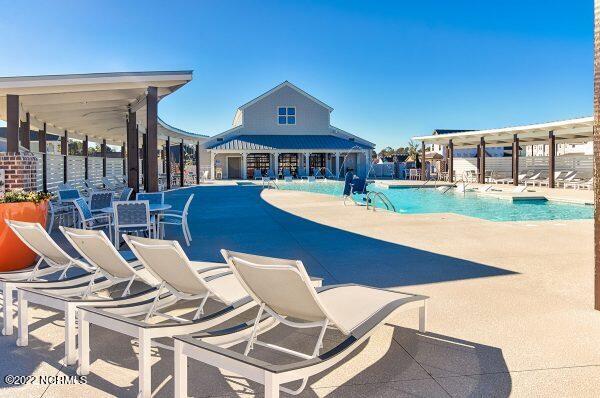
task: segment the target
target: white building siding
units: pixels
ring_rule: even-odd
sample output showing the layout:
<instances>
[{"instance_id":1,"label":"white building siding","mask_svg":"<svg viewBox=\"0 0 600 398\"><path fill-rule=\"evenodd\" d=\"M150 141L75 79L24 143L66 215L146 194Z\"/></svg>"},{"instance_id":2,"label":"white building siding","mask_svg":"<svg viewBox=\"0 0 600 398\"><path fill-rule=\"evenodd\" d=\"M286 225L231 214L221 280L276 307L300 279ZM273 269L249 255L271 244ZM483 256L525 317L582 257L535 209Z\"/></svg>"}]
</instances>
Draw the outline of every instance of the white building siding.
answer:
<instances>
[{"instance_id":1,"label":"white building siding","mask_svg":"<svg viewBox=\"0 0 600 398\"><path fill-rule=\"evenodd\" d=\"M329 110L302 94L288 86L283 86L282 88L274 92L270 95L249 106L243 110L243 127L239 130L239 134L249 133L260 134L278 134L282 135L289 134L330 134L330 114ZM291 106L296 107L296 125L279 125L277 121L277 106Z\"/></svg>"}]
</instances>

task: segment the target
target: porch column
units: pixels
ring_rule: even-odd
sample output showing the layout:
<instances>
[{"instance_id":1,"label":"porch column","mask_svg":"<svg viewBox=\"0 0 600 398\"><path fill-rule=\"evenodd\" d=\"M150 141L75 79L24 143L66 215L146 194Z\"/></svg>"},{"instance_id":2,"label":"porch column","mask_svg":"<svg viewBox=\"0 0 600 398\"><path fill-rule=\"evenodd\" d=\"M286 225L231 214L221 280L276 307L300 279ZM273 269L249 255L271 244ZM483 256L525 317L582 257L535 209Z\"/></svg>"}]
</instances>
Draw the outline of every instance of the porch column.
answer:
<instances>
[{"instance_id":1,"label":"porch column","mask_svg":"<svg viewBox=\"0 0 600 398\"><path fill-rule=\"evenodd\" d=\"M141 152L142 160L142 176L143 186L145 191L148 192L148 184L147 171L148 173L147 162L148 157L147 154L148 147L147 140L147 134L143 132L142 137L142 148Z\"/></svg>"},{"instance_id":2,"label":"porch column","mask_svg":"<svg viewBox=\"0 0 600 398\"><path fill-rule=\"evenodd\" d=\"M22 146L26 148L28 150L30 150L30 115L28 111L26 114L26 120L23 122L21 122L21 134L22 132L21 142Z\"/></svg>"},{"instance_id":3,"label":"porch column","mask_svg":"<svg viewBox=\"0 0 600 398\"><path fill-rule=\"evenodd\" d=\"M371 169L371 161L372 163L371 156L371 152L370 150L366 150L365 152L364 150L365 159L365 163L366 171L365 178L369 179L369 173Z\"/></svg>"},{"instance_id":4,"label":"porch column","mask_svg":"<svg viewBox=\"0 0 600 398\"><path fill-rule=\"evenodd\" d=\"M183 139L179 146L180 168L180 186L184 188L184 170L185 166L184 151L184 146Z\"/></svg>"},{"instance_id":5,"label":"porch column","mask_svg":"<svg viewBox=\"0 0 600 398\"><path fill-rule=\"evenodd\" d=\"M19 95L12 95L8 94L6 99L7 131L6 135L7 145L7 153L19 153L19 120L20 122L19 114Z\"/></svg>"},{"instance_id":6,"label":"porch column","mask_svg":"<svg viewBox=\"0 0 600 398\"><path fill-rule=\"evenodd\" d=\"M201 171L200 164L200 144L198 141L196 144L195 156L196 168L196 184L200 184L200 169Z\"/></svg>"},{"instance_id":7,"label":"porch column","mask_svg":"<svg viewBox=\"0 0 600 398\"><path fill-rule=\"evenodd\" d=\"M166 156L166 177L167 181L166 184L167 190L171 190L171 160L170 141L170 137L167 137L166 144L165 152Z\"/></svg>"},{"instance_id":8,"label":"porch column","mask_svg":"<svg viewBox=\"0 0 600 398\"><path fill-rule=\"evenodd\" d=\"M61 153L63 156L63 182L67 184L68 178L68 133L65 129L64 134L61 138Z\"/></svg>"},{"instance_id":9,"label":"porch column","mask_svg":"<svg viewBox=\"0 0 600 398\"><path fill-rule=\"evenodd\" d=\"M454 154L454 148L453 141L449 139L448 150L448 180L450 183L454 182L454 170L453 166Z\"/></svg>"},{"instance_id":10,"label":"porch column","mask_svg":"<svg viewBox=\"0 0 600 398\"><path fill-rule=\"evenodd\" d=\"M46 135L47 127L44 121L42 130L38 131L38 150L42 155L42 190L47 193L47 153L46 155L47 148L47 144Z\"/></svg>"},{"instance_id":11,"label":"porch column","mask_svg":"<svg viewBox=\"0 0 600 398\"><path fill-rule=\"evenodd\" d=\"M340 153L339 151L335 153L335 173L338 179L339 179L340 169L339 171L340 166L339 162L340 158Z\"/></svg>"},{"instance_id":12,"label":"porch column","mask_svg":"<svg viewBox=\"0 0 600 398\"><path fill-rule=\"evenodd\" d=\"M215 180L216 179L215 172L215 155L214 151L210 151L210 173L211 179Z\"/></svg>"},{"instance_id":13,"label":"porch column","mask_svg":"<svg viewBox=\"0 0 600 398\"><path fill-rule=\"evenodd\" d=\"M274 160L273 164L275 179L278 179L279 175L278 174L279 165L278 167L279 152L275 152L274 154L273 152Z\"/></svg>"},{"instance_id":14,"label":"porch column","mask_svg":"<svg viewBox=\"0 0 600 398\"><path fill-rule=\"evenodd\" d=\"M427 179L426 172L426 159L425 161L426 155L425 143L423 140L421 143L421 180L424 181Z\"/></svg>"},{"instance_id":15,"label":"porch column","mask_svg":"<svg viewBox=\"0 0 600 398\"><path fill-rule=\"evenodd\" d=\"M310 175L310 154L309 152L305 152L304 154L305 158L305 171L306 175Z\"/></svg>"},{"instance_id":16,"label":"porch column","mask_svg":"<svg viewBox=\"0 0 600 398\"><path fill-rule=\"evenodd\" d=\"M242 179L247 179L247 156L248 154L244 152L242 152L242 169L241 171Z\"/></svg>"},{"instance_id":17,"label":"porch column","mask_svg":"<svg viewBox=\"0 0 600 398\"><path fill-rule=\"evenodd\" d=\"M486 166L485 162L486 158L485 140L483 136L480 139L481 155L480 160L481 164L480 169L480 181L478 181L482 184L485 184L485 180Z\"/></svg>"},{"instance_id":18,"label":"porch column","mask_svg":"<svg viewBox=\"0 0 600 398\"><path fill-rule=\"evenodd\" d=\"M146 100L147 132L146 144L147 148L145 153L146 159L146 169L144 177L146 182L146 188L148 192L158 192L158 144L157 131L158 121L157 111L158 101L157 88L152 86L147 88Z\"/></svg>"},{"instance_id":19,"label":"porch column","mask_svg":"<svg viewBox=\"0 0 600 398\"><path fill-rule=\"evenodd\" d=\"M127 170L128 186L133 189L134 193L139 192L139 139L137 129L136 113L130 110L128 114L127 131Z\"/></svg>"},{"instance_id":20,"label":"porch column","mask_svg":"<svg viewBox=\"0 0 600 398\"><path fill-rule=\"evenodd\" d=\"M101 146L102 167L103 178L107 176L107 146L106 139L103 139Z\"/></svg>"},{"instance_id":21,"label":"porch column","mask_svg":"<svg viewBox=\"0 0 600 398\"><path fill-rule=\"evenodd\" d=\"M481 173L481 147L479 143L476 148L476 166L478 178L479 180Z\"/></svg>"},{"instance_id":22,"label":"porch column","mask_svg":"<svg viewBox=\"0 0 600 398\"><path fill-rule=\"evenodd\" d=\"M123 143L121 149L122 167L123 173L126 173L126 145L127 144ZM121 181L122 178L121 177L123 176L119 176Z\"/></svg>"},{"instance_id":23,"label":"porch column","mask_svg":"<svg viewBox=\"0 0 600 398\"><path fill-rule=\"evenodd\" d=\"M513 139L513 152L512 157L513 165L512 169L513 173L513 185L518 186L519 184L519 139L517 134L514 134Z\"/></svg>"},{"instance_id":24,"label":"porch column","mask_svg":"<svg viewBox=\"0 0 600 398\"><path fill-rule=\"evenodd\" d=\"M554 131L549 131L549 164L548 162L549 169L549 176L548 174L549 182L549 188L555 188L555 157L556 153L555 138Z\"/></svg>"},{"instance_id":25,"label":"porch column","mask_svg":"<svg viewBox=\"0 0 600 398\"><path fill-rule=\"evenodd\" d=\"M82 150L84 158L84 179L88 180L89 176L89 163L88 159L89 153L89 139L87 135L86 135L84 140L83 141L82 146Z\"/></svg>"}]
</instances>

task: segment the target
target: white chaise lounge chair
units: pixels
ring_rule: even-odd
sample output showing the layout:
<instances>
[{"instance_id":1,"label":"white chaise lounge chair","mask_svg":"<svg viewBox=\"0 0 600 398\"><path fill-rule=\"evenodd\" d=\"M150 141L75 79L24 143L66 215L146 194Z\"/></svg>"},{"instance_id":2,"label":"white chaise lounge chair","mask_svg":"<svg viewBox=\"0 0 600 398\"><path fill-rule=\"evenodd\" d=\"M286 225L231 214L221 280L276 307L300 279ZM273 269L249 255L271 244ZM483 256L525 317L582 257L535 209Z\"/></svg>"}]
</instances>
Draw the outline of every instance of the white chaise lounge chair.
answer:
<instances>
[{"instance_id":1,"label":"white chaise lounge chair","mask_svg":"<svg viewBox=\"0 0 600 398\"><path fill-rule=\"evenodd\" d=\"M261 322L265 314L285 325L295 328L321 328L311 353L304 353L258 340L261 331L256 327L251 330L244 344L239 347L243 352L226 349L222 345L231 346L231 339L226 333L212 332L191 336L175 336L175 398L187 397L187 358L190 357L265 385L265 397L270 398L278 397L280 391L298 395L305 387L309 377L329 369L361 345L377 328L399 312L411 308L419 308L419 331L425 332L425 303L428 297L357 285L337 285L316 289L312 287L302 261L279 263L260 261L260 257L221 250L232 271L255 301L260 305L255 321L255 326ZM249 356L253 348L257 345L300 358L299 362L275 365ZM333 349L319 355L323 339L328 328L335 328L348 337ZM294 391L282 386L287 383L301 380L301 386Z\"/></svg>"},{"instance_id":2,"label":"white chaise lounge chair","mask_svg":"<svg viewBox=\"0 0 600 398\"><path fill-rule=\"evenodd\" d=\"M153 345L172 350L172 346L165 345L165 338L171 338L175 335L196 333L217 327L257 305L248 295L226 264L218 263L192 262L188 259L181 247L176 241L164 241L130 236L126 236L126 241L148 271L153 273L161 282L162 288L168 290L173 297L185 299L195 299L199 304L192 319L185 319L167 314L168 306L163 307L164 311L160 313L145 305L146 317L139 319L140 309L133 306L120 306L97 308L89 307L81 308L79 314L79 375L89 374L89 323L139 339L139 397L151 397L151 363L150 350ZM254 319L249 319L237 332L229 335L230 342L234 344L244 341L254 324ZM273 319L266 319L258 326L263 332L277 324ZM202 315L202 310L209 305L217 310ZM321 286L321 279L311 277L311 283L315 286ZM268 259L276 264L291 260ZM157 323L158 317L166 321ZM156 303L162 302L162 296ZM156 343L161 338L162 343Z\"/></svg>"},{"instance_id":3,"label":"white chaise lounge chair","mask_svg":"<svg viewBox=\"0 0 600 398\"><path fill-rule=\"evenodd\" d=\"M0 292L3 298L3 307L4 323L2 333L6 335L12 335L13 331L14 309L13 299L17 288L42 286L55 287L67 287L89 282L93 275L94 267L81 260L73 258L60 248L40 224L27 222L4 220L11 229L39 258L35 265L26 269L0 273ZM67 278L67 271L73 267L82 268L80 275Z\"/></svg>"},{"instance_id":4,"label":"white chaise lounge chair","mask_svg":"<svg viewBox=\"0 0 600 398\"><path fill-rule=\"evenodd\" d=\"M78 307L93 304L97 306L121 304L133 304L150 301L157 295L157 288L151 287L159 283L145 272L138 261L129 263L116 251L103 231L77 229L60 227L67 239L74 247L95 269L91 278L86 282L68 286L54 286L40 285L33 287L18 287L18 318L19 324L17 346L28 346L28 304L32 302L64 313L65 325L65 361L66 365L74 364L77 358L76 343L77 328L75 320ZM131 286L135 279L145 282L136 294L131 294ZM97 295L102 291L106 292L104 296Z\"/></svg>"}]
</instances>

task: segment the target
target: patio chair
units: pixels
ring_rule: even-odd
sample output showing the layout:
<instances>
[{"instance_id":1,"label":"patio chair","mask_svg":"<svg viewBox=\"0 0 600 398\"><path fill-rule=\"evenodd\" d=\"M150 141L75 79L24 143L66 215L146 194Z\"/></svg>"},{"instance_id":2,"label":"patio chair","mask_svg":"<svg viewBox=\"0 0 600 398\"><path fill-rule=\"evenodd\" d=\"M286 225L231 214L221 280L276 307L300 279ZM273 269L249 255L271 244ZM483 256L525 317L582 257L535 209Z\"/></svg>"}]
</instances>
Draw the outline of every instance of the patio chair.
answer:
<instances>
[{"instance_id":1,"label":"patio chair","mask_svg":"<svg viewBox=\"0 0 600 398\"><path fill-rule=\"evenodd\" d=\"M102 177L101 180L103 184L105 190L115 191L117 190L117 186L115 184L113 180L108 177Z\"/></svg>"},{"instance_id":2,"label":"patio chair","mask_svg":"<svg viewBox=\"0 0 600 398\"><path fill-rule=\"evenodd\" d=\"M13 331L13 320L14 316L13 295L18 287L49 286L67 286L85 283L90 279L94 268L88 264L67 254L50 236L40 224L20 221L5 220L6 223L20 240L34 252L39 258L35 265L22 270L4 272L0 272L0 289L3 299L4 326L2 333L6 335L11 335ZM73 267L78 267L84 271L80 276L67 278L67 271Z\"/></svg>"},{"instance_id":3,"label":"patio chair","mask_svg":"<svg viewBox=\"0 0 600 398\"><path fill-rule=\"evenodd\" d=\"M189 207L194 197L194 194L191 194L185 204L183 210L171 210L173 209L166 210L158 216L159 228L161 234L160 239L164 238L164 225L170 225L181 226L183 235L187 245L189 248L192 239L187 219L189 212Z\"/></svg>"},{"instance_id":4,"label":"patio chair","mask_svg":"<svg viewBox=\"0 0 600 398\"><path fill-rule=\"evenodd\" d=\"M149 201L145 200L143 201L128 201L124 202L118 201L113 202L114 243L117 248L120 246L120 237L119 233L122 231L128 233L146 234L150 237L155 236L155 230L150 218L149 205Z\"/></svg>"},{"instance_id":5,"label":"patio chair","mask_svg":"<svg viewBox=\"0 0 600 398\"><path fill-rule=\"evenodd\" d=\"M267 171L267 175L262 179L266 178L274 180L278 179L277 178L277 176L273 170L269 168Z\"/></svg>"},{"instance_id":6,"label":"patio chair","mask_svg":"<svg viewBox=\"0 0 600 398\"><path fill-rule=\"evenodd\" d=\"M283 177L285 182L292 182L293 177L292 176L290 170L291 169L285 168L282 171Z\"/></svg>"},{"instance_id":7,"label":"patio chair","mask_svg":"<svg viewBox=\"0 0 600 398\"><path fill-rule=\"evenodd\" d=\"M325 179L325 177L322 173L320 168L314 168L313 171L313 175L315 179Z\"/></svg>"},{"instance_id":8,"label":"patio chair","mask_svg":"<svg viewBox=\"0 0 600 398\"><path fill-rule=\"evenodd\" d=\"M121 177L114 175L116 176L112 176L112 180L117 190L119 190L124 189L127 185L125 181L121 175Z\"/></svg>"},{"instance_id":9,"label":"patio chair","mask_svg":"<svg viewBox=\"0 0 600 398\"><path fill-rule=\"evenodd\" d=\"M564 184L564 188L573 188L578 190L583 188L586 189L592 189L593 187L593 178L591 178L587 180L575 181L569 182Z\"/></svg>"},{"instance_id":10,"label":"patio chair","mask_svg":"<svg viewBox=\"0 0 600 398\"><path fill-rule=\"evenodd\" d=\"M253 175L253 179L256 180L262 180L263 176L261 170L257 168L254 168Z\"/></svg>"},{"instance_id":11,"label":"patio chair","mask_svg":"<svg viewBox=\"0 0 600 398\"><path fill-rule=\"evenodd\" d=\"M533 187L535 183L535 182L541 179L542 179L542 172L534 172L534 174L529 177L524 178L523 180L519 181L519 183L523 183L527 187L530 183Z\"/></svg>"},{"instance_id":12,"label":"patio chair","mask_svg":"<svg viewBox=\"0 0 600 398\"><path fill-rule=\"evenodd\" d=\"M540 187L544 186L548 186L550 185L550 181L549 178L545 178L543 179L542 179L534 181L533 186L539 185ZM556 171L552 174L554 174L554 179L555 183L556 183L564 172L562 171Z\"/></svg>"},{"instance_id":13,"label":"patio chair","mask_svg":"<svg viewBox=\"0 0 600 398\"><path fill-rule=\"evenodd\" d=\"M78 198L81 198L81 194L78 190L73 188L69 188L69 189L60 190L59 188L58 193L58 197L59 201L63 204L65 203L69 203L69 205L73 201Z\"/></svg>"},{"instance_id":14,"label":"patio chair","mask_svg":"<svg viewBox=\"0 0 600 398\"><path fill-rule=\"evenodd\" d=\"M88 305L94 305L98 307L117 304L130 305L151 301L158 292L152 285L158 283L149 275L144 275L140 272L142 268L139 261L128 263L112 246L111 242L102 231L95 231L67 228L62 227L61 230L67 239L73 246L95 269L94 273L87 283L83 283L66 287L48 286L44 285L33 288L29 287L18 287L18 314L19 324L17 346L27 346L29 334L28 307L30 302L49 308L64 314L65 363L72 366L77 360L76 340L77 334L76 313L82 307ZM144 282L139 289L132 294L132 284L137 278Z\"/></svg>"},{"instance_id":15,"label":"patio chair","mask_svg":"<svg viewBox=\"0 0 600 398\"><path fill-rule=\"evenodd\" d=\"M78 212L79 216L79 224L81 228L85 230L90 229L107 228L109 232L109 236L112 237L111 224L110 214L105 213L93 214L89 207L87 203L84 198L79 198L74 201L74 204Z\"/></svg>"},{"instance_id":16,"label":"patio chair","mask_svg":"<svg viewBox=\"0 0 600 398\"><path fill-rule=\"evenodd\" d=\"M59 183L57 187L59 191L72 190L74 190L75 189L73 185L72 184L67 182L68 183Z\"/></svg>"},{"instance_id":17,"label":"patio chair","mask_svg":"<svg viewBox=\"0 0 600 398\"><path fill-rule=\"evenodd\" d=\"M325 178L328 179L337 179L337 177L327 168L325 168Z\"/></svg>"},{"instance_id":18,"label":"patio chair","mask_svg":"<svg viewBox=\"0 0 600 398\"><path fill-rule=\"evenodd\" d=\"M102 189L101 187L93 183L91 179L85 179L84 182L89 192L91 192Z\"/></svg>"},{"instance_id":19,"label":"patio chair","mask_svg":"<svg viewBox=\"0 0 600 398\"><path fill-rule=\"evenodd\" d=\"M48 201L47 231L51 232L53 228L55 219L58 218L59 225L65 224L65 219L70 216L73 217L73 206L69 205L62 204L55 200Z\"/></svg>"},{"instance_id":20,"label":"patio chair","mask_svg":"<svg viewBox=\"0 0 600 398\"><path fill-rule=\"evenodd\" d=\"M102 192L94 192L90 194L89 201L89 207L91 212L95 215L101 213L101 209L113 206L111 205L114 198L114 193L109 191L110 192Z\"/></svg>"},{"instance_id":21,"label":"patio chair","mask_svg":"<svg viewBox=\"0 0 600 398\"><path fill-rule=\"evenodd\" d=\"M570 183L578 181L578 172L576 171L572 171L571 174L567 175L564 177L560 179L557 182L558 187L562 186L561 185L562 183L563 188L566 188L565 184L566 185Z\"/></svg>"},{"instance_id":22,"label":"patio chair","mask_svg":"<svg viewBox=\"0 0 600 398\"><path fill-rule=\"evenodd\" d=\"M307 179L311 176L303 169L301 170L299 170L297 174L298 176L301 180L306 179Z\"/></svg>"},{"instance_id":23,"label":"patio chair","mask_svg":"<svg viewBox=\"0 0 600 398\"><path fill-rule=\"evenodd\" d=\"M119 196L119 201L127 201L130 199L132 192L133 194L133 189L128 187L125 187L121 192Z\"/></svg>"},{"instance_id":24,"label":"patio chair","mask_svg":"<svg viewBox=\"0 0 600 398\"><path fill-rule=\"evenodd\" d=\"M138 362L139 366L139 397L148 397L152 396L151 385L151 373L152 359L150 353L151 347L158 344L156 340L160 339L162 347L172 349L172 339L173 335L196 333L211 329L223 324L244 313L257 305L248 295L225 263L210 263L190 261L178 242L155 240L130 236L125 236L126 241L145 268L161 281L162 289L169 292L157 297L151 306L120 306L97 308L87 306L79 310L79 365L78 374L86 376L89 372L89 324L91 323L137 339L139 346ZM173 316L167 312L175 303L194 298L188 318L193 314L194 320ZM244 341L255 322L248 321L239 331L239 335L232 330L228 336L232 343ZM266 319L257 326L263 332L276 324L272 319ZM321 286L321 279L311 277L311 283L315 286ZM131 314L144 313L147 319L138 320ZM162 305L167 298L176 300L167 305ZM291 261L280 259L270 259L276 263ZM215 310L201 312L210 305Z\"/></svg>"},{"instance_id":25,"label":"patio chair","mask_svg":"<svg viewBox=\"0 0 600 398\"><path fill-rule=\"evenodd\" d=\"M419 308L419 331L424 334L426 319L426 296L398 292L390 290L352 284L327 286L321 290L313 288L302 261L274 262L246 254L222 250L222 254L240 283L259 306L254 325L248 332L246 340L237 351L221 347L220 345L232 346L227 331L212 331L189 336L175 336L175 398L187 397L187 358L191 357L207 364L230 371L265 385L265 397L278 397L280 391L296 395L303 391L310 376L328 370L359 347L376 330L402 311ZM320 328L316 342L308 353L295 350L258 339L265 334L257 326L264 321L264 316L268 316L281 324L296 329ZM328 328L335 328L346 337L339 345L320 355L322 343ZM249 355L256 346L282 353L281 357L271 363L253 358ZM282 385L301 380L300 386L295 391ZM299 358L296 362L283 364L280 360L292 357ZM349 301L358 305L348 305Z\"/></svg>"}]
</instances>

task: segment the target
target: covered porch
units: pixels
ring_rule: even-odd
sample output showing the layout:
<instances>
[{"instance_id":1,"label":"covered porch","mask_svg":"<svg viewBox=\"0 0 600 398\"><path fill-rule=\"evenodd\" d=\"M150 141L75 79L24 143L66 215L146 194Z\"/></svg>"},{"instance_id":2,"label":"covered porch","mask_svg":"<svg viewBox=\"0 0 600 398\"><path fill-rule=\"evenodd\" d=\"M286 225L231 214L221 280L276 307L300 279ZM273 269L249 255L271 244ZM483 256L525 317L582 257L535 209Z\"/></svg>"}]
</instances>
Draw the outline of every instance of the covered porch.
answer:
<instances>
[{"instance_id":1,"label":"covered porch","mask_svg":"<svg viewBox=\"0 0 600 398\"><path fill-rule=\"evenodd\" d=\"M55 191L60 183L78 184L86 180L100 186L102 177L125 177L128 186L137 191L153 192L199 181L202 176L199 159L200 145L207 137L175 128L158 118L158 102L192 80L192 71L162 71L158 72L135 72L9 77L0 78L0 119L6 120L6 152L1 154L0 167L6 170L7 189L20 188L28 190ZM34 166L33 173L22 176L15 164L24 158Z\"/></svg>"}]
</instances>

